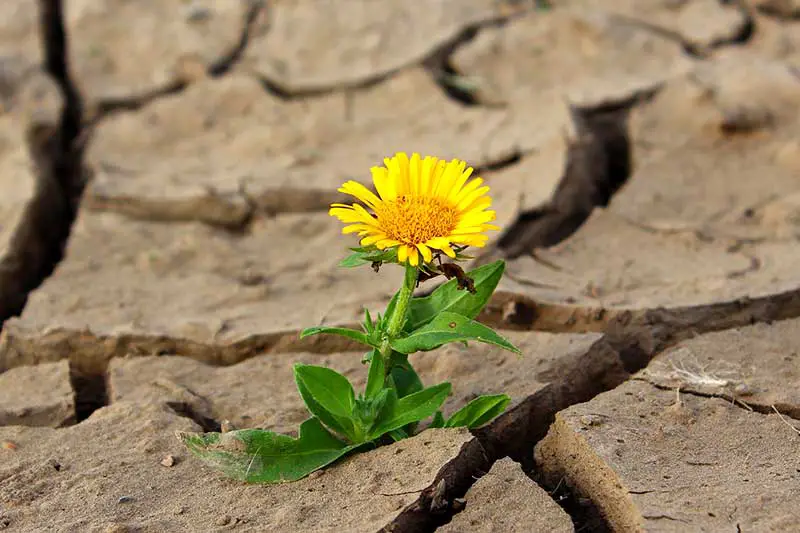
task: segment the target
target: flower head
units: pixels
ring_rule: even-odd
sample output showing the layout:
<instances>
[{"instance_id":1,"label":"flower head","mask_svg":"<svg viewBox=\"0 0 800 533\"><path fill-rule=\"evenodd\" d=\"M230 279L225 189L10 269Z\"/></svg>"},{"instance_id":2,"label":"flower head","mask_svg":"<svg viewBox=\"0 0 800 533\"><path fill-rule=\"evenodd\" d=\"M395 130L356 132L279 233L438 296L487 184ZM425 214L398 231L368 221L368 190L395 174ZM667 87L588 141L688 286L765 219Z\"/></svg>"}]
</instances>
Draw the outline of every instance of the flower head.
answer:
<instances>
[{"instance_id":1,"label":"flower head","mask_svg":"<svg viewBox=\"0 0 800 533\"><path fill-rule=\"evenodd\" d=\"M348 180L338 191L351 195L365 204L332 204L329 213L348 225L343 230L343 234L356 233L361 237L361 246L375 245L379 249L397 247L397 258L400 263L419 264L421 258L426 263L432 260L434 250L438 250L453 258L457 255L450 245L484 246L489 238L483 232L500 229L488 223L495 219L495 211L487 209L491 206L491 199L487 194L489 188L480 177L469 180L473 170L465 162L455 159L448 162L431 156L422 157L414 152L410 158L404 153L397 154L384 160L385 167L372 167L371 172L377 195L358 182Z\"/></svg>"}]
</instances>

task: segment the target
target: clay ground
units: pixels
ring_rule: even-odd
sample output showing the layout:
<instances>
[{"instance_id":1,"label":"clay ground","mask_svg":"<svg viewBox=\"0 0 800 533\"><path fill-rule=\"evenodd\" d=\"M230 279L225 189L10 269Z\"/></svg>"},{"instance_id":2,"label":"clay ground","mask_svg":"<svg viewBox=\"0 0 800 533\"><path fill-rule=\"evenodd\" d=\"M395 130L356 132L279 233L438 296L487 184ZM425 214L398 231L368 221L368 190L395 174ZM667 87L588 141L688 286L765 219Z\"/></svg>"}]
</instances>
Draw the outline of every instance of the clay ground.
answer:
<instances>
[{"instance_id":1,"label":"clay ground","mask_svg":"<svg viewBox=\"0 0 800 533\"><path fill-rule=\"evenodd\" d=\"M384 0L160 1L86 0L23 0L2 0L0 9L0 530L12 532L352 531L545 532L553 531L800 532L800 3L792 0ZM364 306L379 312L400 280L400 269L337 269L349 240L326 211L346 178L368 182L368 168L399 150L466 159L491 186L501 230L473 263L505 258L508 272L480 320L500 330L524 351L523 358L484 345L452 346L413 356L425 383L453 382L448 413L480 394L506 392L514 399L507 413L479 430L435 430L340 462L293 485L251 486L227 480L187 454L174 432L219 430L223 422L292 433L306 416L290 375L295 361L332 366L361 386L366 378L358 347L331 337L297 339L306 325L357 323Z\"/></svg>"}]
</instances>

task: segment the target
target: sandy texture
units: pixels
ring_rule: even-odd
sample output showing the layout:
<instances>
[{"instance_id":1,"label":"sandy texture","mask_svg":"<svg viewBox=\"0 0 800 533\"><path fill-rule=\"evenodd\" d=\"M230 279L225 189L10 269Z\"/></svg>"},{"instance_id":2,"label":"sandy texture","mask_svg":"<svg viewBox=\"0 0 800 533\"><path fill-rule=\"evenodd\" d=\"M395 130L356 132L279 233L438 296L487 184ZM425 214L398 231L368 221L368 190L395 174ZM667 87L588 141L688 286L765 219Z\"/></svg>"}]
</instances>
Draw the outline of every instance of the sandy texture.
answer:
<instances>
[{"instance_id":1,"label":"sandy texture","mask_svg":"<svg viewBox=\"0 0 800 533\"><path fill-rule=\"evenodd\" d=\"M762 411L769 410L774 406L781 412L800 419L800 369L797 360L800 355L796 347L800 333L800 321L795 319L771 324L761 324L741 329L703 335L681 343L658 356L637 378L647 381L659 387L684 391L697 394L719 396Z\"/></svg>"},{"instance_id":2,"label":"sandy texture","mask_svg":"<svg viewBox=\"0 0 800 533\"><path fill-rule=\"evenodd\" d=\"M722 399L697 397L659 390L646 383L629 382L614 391L600 395L590 402L575 406L559 414L548 436L537 446L537 463L552 477L562 477L574 490L594 501L615 531L670 531L734 529L768 531L792 530L800 525L800 516L794 503L798 495L795 461L796 435L779 416L751 412Z\"/></svg>"},{"instance_id":3,"label":"sandy texture","mask_svg":"<svg viewBox=\"0 0 800 533\"><path fill-rule=\"evenodd\" d=\"M68 1L64 11L69 44L58 43L53 18L39 18L40 1L2 0L0 13L0 529L11 531L165 532L199 531L486 531L789 531L800 528L797 506L798 360L800 301L797 270L800 233L800 29L797 2L778 0L553 0L392 0ZM298 338L303 327L358 324L364 309L382 311L402 276L398 267L341 269L336 266L355 242L327 212L348 178L370 185L370 168L399 150L465 159L490 186L500 230L477 260L508 259L500 289L480 317L521 348L522 357L483 344L452 345L410 358L426 384L453 383L444 411L448 415L481 394L507 393L514 399L507 413L474 432L436 431L352 457L297 483L278 487L235 484L189 456L174 432L261 427L292 434L306 415L292 378L292 363L329 364L363 388L365 373L360 346L336 336ZM86 109L58 93L58 55L65 50ZM84 174L73 149L88 138L85 175L92 178L78 207L74 196ZM42 58L41 24L50 28L50 58ZM70 120L54 126L63 102ZM39 148L35 167L25 142Z\"/></svg>"},{"instance_id":4,"label":"sandy texture","mask_svg":"<svg viewBox=\"0 0 800 533\"><path fill-rule=\"evenodd\" d=\"M199 426L162 405L121 402L96 412L90 419L75 427L59 430L13 426L0 428L0 440L14 442L14 450L0 450L4 457L0 471L0 502L10 531L28 531L41 527L41 512L60 509L47 523L56 530L111 531L191 531L230 527L245 531L375 531L394 517L421 490L431 483L437 471L457 454L470 435L460 430L441 430L341 462L322 473L296 483L277 486L247 486L224 479L187 456L174 431L199 431ZM173 467L160 464L167 455L175 458Z\"/></svg>"},{"instance_id":5,"label":"sandy texture","mask_svg":"<svg viewBox=\"0 0 800 533\"><path fill-rule=\"evenodd\" d=\"M75 400L70 381L68 361L16 368L10 371L0 374L0 426L38 426L61 427L75 422Z\"/></svg>"},{"instance_id":6,"label":"sandy texture","mask_svg":"<svg viewBox=\"0 0 800 533\"><path fill-rule=\"evenodd\" d=\"M457 533L467 531L486 533L547 532L562 533L570 533L575 530L569 517L550 497L546 492L527 477L518 464L509 459L502 459L494 464L491 470L474 484L465 496L466 508L449 523L438 530L444 533Z\"/></svg>"},{"instance_id":7,"label":"sandy texture","mask_svg":"<svg viewBox=\"0 0 800 533\"><path fill-rule=\"evenodd\" d=\"M357 391L363 390L367 368L361 364L362 352L323 355L304 353L262 355L222 369L182 357L140 357L116 358L111 361L108 374L109 398L111 402L134 400L153 402L171 402L189 405L195 413L216 421L228 420L237 428L260 427L283 433L292 433L308 415L294 384L292 367L296 362L330 367L347 376ZM505 392L516 402L556 377L556 369L587 349L596 335L557 336L544 333L512 333L507 336L524 352L522 358L498 348L477 344L467 347L447 346L433 352L414 354L411 360L425 384L432 385L445 381L452 382L453 392L443 411L448 415L479 395Z\"/></svg>"},{"instance_id":8,"label":"sandy texture","mask_svg":"<svg viewBox=\"0 0 800 533\"><path fill-rule=\"evenodd\" d=\"M184 2L179 0L142 4L116 0L87 0L68 3L65 10L68 29L74 41L75 70L82 87L91 101L133 98L166 88L192 74L192 69L201 71L227 55L237 44L245 25L246 2L219 3L207 1ZM8 0L0 9L0 49L34 60L38 59L37 4L24 0Z\"/></svg>"},{"instance_id":9,"label":"sandy texture","mask_svg":"<svg viewBox=\"0 0 800 533\"><path fill-rule=\"evenodd\" d=\"M465 109L447 98L423 69L411 68L381 84L353 93L336 93L305 100L286 100L265 92L254 77L234 73L223 78L202 80L178 95L165 97L135 113L118 114L104 121L89 156L99 171L89 194L89 205L99 209L110 209L143 218L159 220L199 220L221 226L241 226L248 208L269 213L323 211L342 196L334 191L347 179L370 182L369 168L397 151L419 151L447 158L460 157L476 166L501 159L514 150L515 140L510 138L501 143L494 142L492 128L504 119L499 110Z\"/></svg>"},{"instance_id":10,"label":"sandy texture","mask_svg":"<svg viewBox=\"0 0 800 533\"><path fill-rule=\"evenodd\" d=\"M272 26L269 32L257 37L248 49L244 63L280 90L291 93L303 93L361 85L387 75L401 68L417 62L454 39L468 27L500 17L502 3L490 0L426 0L413 5L402 2L376 3L353 0L342 2L316 2L303 0L276 2L271 14ZM333 39L337 46L330 46Z\"/></svg>"},{"instance_id":11,"label":"sandy texture","mask_svg":"<svg viewBox=\"0 0 800 533\"><path fill-rule=\"evenodd\" d=\"M691 73L672 79L651 102L637 107L630 118L635 172L607 210L597 211L569 240L539 254L543 259L562 268L561 272L525 256L510 263L509 270L519 279L552 285L553 289L530 288L508 279L502 287L546 300L632 308L690 305L767 294L794 287L796 278L790 266L795 247L797 201L795 134L799 83L787 64L742 51L729 50L710 60L696 63Z\"/></svg>"}]
</instances>

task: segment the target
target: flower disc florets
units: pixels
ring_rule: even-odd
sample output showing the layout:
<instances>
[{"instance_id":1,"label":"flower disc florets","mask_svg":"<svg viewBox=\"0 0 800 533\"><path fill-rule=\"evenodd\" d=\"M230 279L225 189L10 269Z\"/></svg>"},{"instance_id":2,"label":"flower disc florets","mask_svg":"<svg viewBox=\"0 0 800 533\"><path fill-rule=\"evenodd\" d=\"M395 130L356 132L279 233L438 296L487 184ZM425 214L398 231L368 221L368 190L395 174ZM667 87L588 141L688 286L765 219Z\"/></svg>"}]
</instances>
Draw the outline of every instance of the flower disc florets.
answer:
<instances>
[{"instance_id":1,"label":"flower disc florets","mask_svg":"<svg viewBox=\"0 0 800 533\"><path fill-rule=\"evenodd\" d=\"M397 246L397 261L415 266L419 264L421 255L423 263L431 262L433 255L432 249L441 251L453 259L457 256L451 245L484 247L488 239L484 231L500 229L488 223L495 219L495 212L489 209L491 200L481 178L469 179L473 171L465 162L455 159L448 162L431 156L422 158L416 153L409 158L405 153L398 153L394 157L385 159L385 166L371 169L377 195L358 182L348 180L339 190L356 198L365 204L332 204L330 214L347 224L342 233L357 233L361 238L361 246L373 245L382 250Z\"/></svg>"}]
</instances>

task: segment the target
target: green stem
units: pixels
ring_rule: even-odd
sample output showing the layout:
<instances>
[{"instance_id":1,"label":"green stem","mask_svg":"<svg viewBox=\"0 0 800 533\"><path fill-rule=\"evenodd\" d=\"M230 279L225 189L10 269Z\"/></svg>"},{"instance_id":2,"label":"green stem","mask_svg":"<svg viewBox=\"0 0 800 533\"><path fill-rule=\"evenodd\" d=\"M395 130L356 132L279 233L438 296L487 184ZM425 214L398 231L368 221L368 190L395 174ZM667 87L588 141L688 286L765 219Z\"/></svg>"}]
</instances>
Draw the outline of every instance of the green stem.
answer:
<instances>
[{"instance_id":1,"label":"green stem","mask_svg":"<svg viewBox=\"0 0 800 533\"><path fill-rule=\"evenodd\" d=\"M386 336L381 345L380 351L385 363L386 373L388 374L391 369L390 357L391 353L390 341L398 336L401 330L407 317L409 305L413 292L416 287L418 276L418 267L406 264L404 282L398 293L393 313L387 325Z\"/></svg>"}]
</instances>

